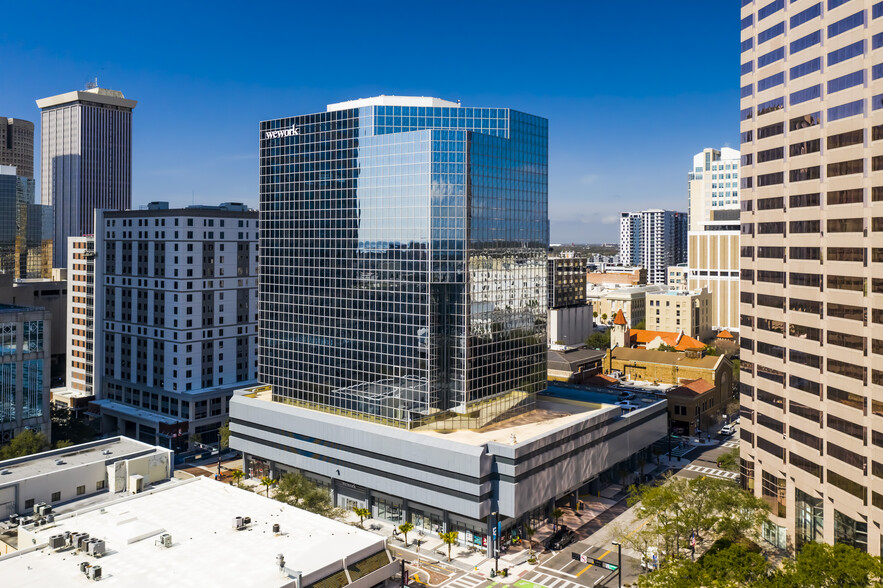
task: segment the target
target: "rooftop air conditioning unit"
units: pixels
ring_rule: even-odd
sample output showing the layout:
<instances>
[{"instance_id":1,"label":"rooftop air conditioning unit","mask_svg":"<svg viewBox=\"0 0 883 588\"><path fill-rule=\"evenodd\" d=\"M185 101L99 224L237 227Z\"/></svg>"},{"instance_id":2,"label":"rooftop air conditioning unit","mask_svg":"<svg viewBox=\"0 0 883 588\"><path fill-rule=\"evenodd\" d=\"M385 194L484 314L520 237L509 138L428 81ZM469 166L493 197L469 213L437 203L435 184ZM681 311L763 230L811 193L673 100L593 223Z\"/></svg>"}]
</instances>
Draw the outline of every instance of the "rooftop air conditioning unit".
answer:
<instances>
[{"instance_id":1,"label":"rooftop air conditioning unit","mask_svg":"<svg viewBox=\"0 0 883 588\"><path fill-rule=\"evenodd\" d=\"M93 580L100 580L102 576L102 568L98 564L87 569L87 577Z\"/></svg>"},{"instance_id":2,"label":"rooftop air conditioning unit","mask_svg":"<svg viewBox=\"0 0 883 588\"><path fill-rule=\"evenodd\" d=\"M233 528L237 530L244 528L243 517L238 516L233 518Z\"/></svg>"},{"instance_id":3,"label":"rooftop air conditioning unit","mask_svg":"<svg viewBox=\"0 0 883 588\"><path fill-rule=\"evenodd\" d=\"M64 535L54 535L49 538L49 545L51 549L59 549L65 547L65 540Z\"/></svg>"},{"instance_id":4,"label":"rooftop air conditioning unit","mask_svg":"<svg viewBox=\"0 0 883 588\"><path fill-rule=\"evenodd\" d=\"M11 474L11 471L8 469L3 469L1 470L0 471L0 475L4 475Z\"/></svg>"},{"instance_id":5,"label":"rooftop air conditioning unit","mask_svg":"<svg viewBox=\"0 0 883 588\"><path fill-rule=\"evenodd\" d=\"M172 537L170 534L166 533L161 536L161 540L164 547L168 548L172 547Z\"/></svg>"}]
</instances>

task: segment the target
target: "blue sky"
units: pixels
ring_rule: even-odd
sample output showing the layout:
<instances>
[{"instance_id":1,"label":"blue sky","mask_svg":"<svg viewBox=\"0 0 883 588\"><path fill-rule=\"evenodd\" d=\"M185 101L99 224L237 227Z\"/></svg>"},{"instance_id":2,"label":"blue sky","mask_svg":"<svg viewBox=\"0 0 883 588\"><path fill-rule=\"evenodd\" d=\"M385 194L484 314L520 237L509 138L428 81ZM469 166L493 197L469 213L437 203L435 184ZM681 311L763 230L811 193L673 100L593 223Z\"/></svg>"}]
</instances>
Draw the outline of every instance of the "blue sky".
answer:
<instances>
[{"instance_id":1,"label":"blue sky","mask_svg":"<svg viewBox=\"0 0 883 588\"><path fill-rule=\"evenodd\" d=\"M654 206L686 210L686 176L694 154L705 147L738 146L738 4L729 1L681 0L675 2L637 1L527 2L487 0L440 2L207 2L181 0L131 3L16 2L4 7L4 27L0 28L0 114L40 122L35 99L81 88L89 78L140 102L134 113L133 206L164 199L175 205L243 201L257 207L259 120L324 110L326 103L380 94L425 95L461 101L464 105L510 107L550 119L550 216L553 242L606 242L618 240L618 212Z\"/></svg>"}]
</instances>

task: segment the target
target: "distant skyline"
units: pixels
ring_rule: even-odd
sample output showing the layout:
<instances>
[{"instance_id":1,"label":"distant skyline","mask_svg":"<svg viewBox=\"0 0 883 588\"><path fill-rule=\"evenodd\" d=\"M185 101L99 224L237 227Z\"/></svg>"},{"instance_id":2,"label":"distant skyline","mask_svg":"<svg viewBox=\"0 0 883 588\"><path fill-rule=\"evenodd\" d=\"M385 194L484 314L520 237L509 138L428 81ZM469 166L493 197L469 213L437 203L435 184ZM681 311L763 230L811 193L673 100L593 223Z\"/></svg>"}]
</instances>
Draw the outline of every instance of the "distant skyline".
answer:
<instances>
[{"instance_id":1,"label":"distant skyline","mask_svg":"<svg viewBox=\"0 0 883 588\"><path fill-rule=\"evenodd\" d=\"M738 147L738 10L735 5L684 0L673 5L645 1L610 3L449 2L444 5L393 1L382 6L351 2L314 4L284 3L269 9L265 4L153 2L108 8L100 3L16 3L4 8L4 20L17 25L0 29L0 50L5 68L0 83L0 115L34 121L39 136L39 111L34 100L77 89L96 76L100 86L118 90L139 103L133 118L133 207L164 199L174 206L239 201L258 207L258 124L261 120L325 110L328 103L381 94L434 96L472 106L509 107L550 119L550 201L551 241L557 243L618 242L618 212L656 207L687 211L687 176L694 154L706 147ZM39 160L39 137L34 147Z\"/></svg>"}]
</instances>

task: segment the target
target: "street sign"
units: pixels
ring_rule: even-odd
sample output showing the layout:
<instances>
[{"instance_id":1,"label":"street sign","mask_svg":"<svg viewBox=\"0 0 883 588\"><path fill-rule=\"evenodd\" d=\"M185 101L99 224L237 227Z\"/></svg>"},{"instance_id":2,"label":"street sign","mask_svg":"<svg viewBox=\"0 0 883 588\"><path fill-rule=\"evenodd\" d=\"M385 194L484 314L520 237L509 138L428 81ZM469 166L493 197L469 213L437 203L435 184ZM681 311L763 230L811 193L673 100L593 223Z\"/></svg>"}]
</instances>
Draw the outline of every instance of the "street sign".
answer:
<instances>
[{"instance_id":1,"label":"street sign","mask_svg":"<svg viewBox=\"0 0 883 588\"><path fill-rule=\"evenodd\" d=\"M572 560L578 561L603 568L612 571L616 571L619 567L615 564L614 564L576 552L572 552Z\"/></svg>"}]
</instances>

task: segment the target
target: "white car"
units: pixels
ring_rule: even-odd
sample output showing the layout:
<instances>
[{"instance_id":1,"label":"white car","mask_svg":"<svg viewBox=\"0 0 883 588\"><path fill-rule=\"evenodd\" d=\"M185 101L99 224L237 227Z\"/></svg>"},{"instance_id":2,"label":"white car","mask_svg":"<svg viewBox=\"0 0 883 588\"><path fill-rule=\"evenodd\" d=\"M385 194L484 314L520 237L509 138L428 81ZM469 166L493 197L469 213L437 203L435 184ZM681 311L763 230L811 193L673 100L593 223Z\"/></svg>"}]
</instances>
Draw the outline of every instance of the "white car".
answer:
<instances>
[{"instance_id":1,"label":"white car","mask_svg":"<svg viewBox=\"0 0 883 588\"><path fill-rule=\"evenodd\" d=\"M719 432L722 435L728 436L734 434L736 430L736 425L731 423L723 426Z\"/></svg>"}]
</instances>

